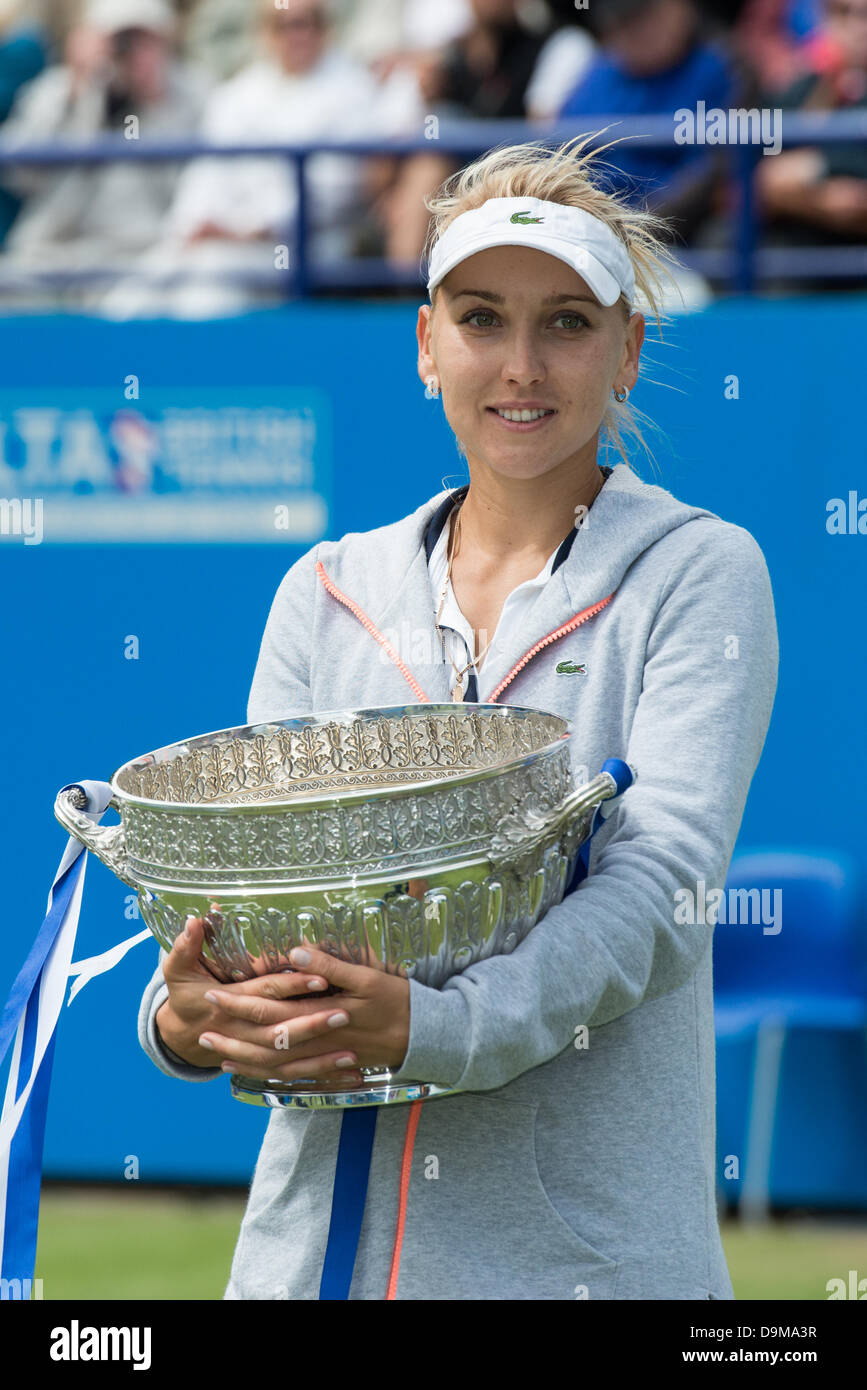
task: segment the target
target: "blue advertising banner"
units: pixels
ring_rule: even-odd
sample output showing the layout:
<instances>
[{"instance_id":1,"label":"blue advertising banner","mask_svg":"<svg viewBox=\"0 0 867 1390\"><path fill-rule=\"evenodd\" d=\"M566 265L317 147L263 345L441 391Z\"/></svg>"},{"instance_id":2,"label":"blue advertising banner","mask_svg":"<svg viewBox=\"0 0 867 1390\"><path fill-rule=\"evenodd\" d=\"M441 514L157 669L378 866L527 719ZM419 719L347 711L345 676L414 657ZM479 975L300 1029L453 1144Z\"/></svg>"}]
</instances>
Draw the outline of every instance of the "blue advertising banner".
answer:
<instances>
[{"instance_id":1,"label":"blue advertising banner","mask_svg":"<svg viewBox=\"0 0 867 1390\"><path fill-rule=\"evenodd\" d=\"M63 386L0 387L0 492L8 518L6 531L18 530L25 544L103 542L123 543L237 541L312 544L328 531L333 475L331 401L326 391L312 387L205 388L149 387L141 401L139 377L129 375L118 389L94 386L86 394Z\"/></svg>"}]
</instances>

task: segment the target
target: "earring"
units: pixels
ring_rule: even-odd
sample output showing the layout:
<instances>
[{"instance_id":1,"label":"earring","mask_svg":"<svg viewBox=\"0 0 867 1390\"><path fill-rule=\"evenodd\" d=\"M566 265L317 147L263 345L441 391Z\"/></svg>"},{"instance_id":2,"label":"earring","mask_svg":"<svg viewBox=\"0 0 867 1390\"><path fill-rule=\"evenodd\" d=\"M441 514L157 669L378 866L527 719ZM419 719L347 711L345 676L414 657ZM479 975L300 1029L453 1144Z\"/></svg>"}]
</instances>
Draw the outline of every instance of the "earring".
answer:
<instances>
[{"instance_id":1,"label":"earring","mask_svg":"<svg viewBox=\"0 0 867 1390\"><path fill-rule=\"evenodd\" d=\"M434 377L430 377L427 381L425 393L428 399L434 399L438 398L440 391L440 386L438 380Z\"/></svg>"},{"instance_id":2,"label":"earring","mask_svg":"<svg viewBox=\"0 0 867 1390\"><path fill-rule=\"evenodd\" d=\"M615 388L613 392L614 398L619 404L626 401L629 395L629 387L622 387L619 391Z\"/></svg>"}]
</instances>

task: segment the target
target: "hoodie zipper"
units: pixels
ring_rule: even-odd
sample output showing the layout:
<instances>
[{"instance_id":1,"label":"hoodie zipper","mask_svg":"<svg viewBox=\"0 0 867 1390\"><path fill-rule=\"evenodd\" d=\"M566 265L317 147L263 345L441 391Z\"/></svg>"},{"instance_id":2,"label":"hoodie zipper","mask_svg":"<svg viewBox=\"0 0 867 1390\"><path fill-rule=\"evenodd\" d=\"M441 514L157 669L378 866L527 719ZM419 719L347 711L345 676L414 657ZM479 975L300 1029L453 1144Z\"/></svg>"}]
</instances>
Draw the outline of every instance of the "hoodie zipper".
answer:
<instances>
[{"instance_id":1,"label":"hoodie zipper","mask_svg":"<svg viewBox=\"0 0 867 1390\"><path fill-rule=\"evenodd\" d=\"M341 592L326 573L321 561L317 561L315 568L318 575L327 590L350 609L368 631L384 648L400 670L421 702L430 702L430 700L392 646L358 605Z\"/></svg>"},{"instance_id":2,"label":"hoodie zipper","mask_svg":"<svg viewBox=\"0 0 867 1390\"><path fill-rule=\"evenodd\" d=\"M430 702L430 697L426 695L411 672L391 645L360 606L341 591L328 576L321 561L316 561L316 571L326 590L341 602L355 615L365 628L383 647L398 667L420 702ZM496 702L504 689L540 650L572 631L606 607L614 597L613 593L576 615L533 645L507 674L492 693L486 703Z\"/></svg>"},{"instance_id":3,"label":"hoodie zipper","mask_svg":"<svg viewBox=\"0 0 867 1390\"><path fill-rule=\"evenodd\" d=\"M610 603L614 596L613 592L602 600L574 616L565 624L553 631L531 647L494 690L488 698L488 702L496 702L504 689L540 650L576 628L593 616Z\"/></svg>"}]
</instances>

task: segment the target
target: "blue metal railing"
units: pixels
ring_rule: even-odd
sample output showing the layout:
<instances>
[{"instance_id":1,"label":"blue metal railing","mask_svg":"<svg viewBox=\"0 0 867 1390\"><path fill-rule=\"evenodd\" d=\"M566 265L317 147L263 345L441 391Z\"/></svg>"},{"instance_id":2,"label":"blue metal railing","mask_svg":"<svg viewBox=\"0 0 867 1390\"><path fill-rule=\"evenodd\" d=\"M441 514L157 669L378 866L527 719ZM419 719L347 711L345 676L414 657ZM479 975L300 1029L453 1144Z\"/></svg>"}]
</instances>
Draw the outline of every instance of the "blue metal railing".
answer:
<instances>
[{"instance_id":1,"label":"blue metal railing","mask_svg":"<svg viewBox=\"0 0 867 1390\"><path fill-rule=\"evenodd\" d=\"M298 193L294 271L288 278L290 293L300 297L322 288L421 287L423 276L377 257L357 257L323 266L310 264L307 163L313 155L324 153L370 157L433 152L465 160L495 147L530 141L553 145L580 134L589 134L586 124L573 120L551 124L501 120L440 121L436 140L412 137L283 143L212 144L199 139L145 140L106 135L85 142L61 139L24 145L0 138L0 165L53 166L141 160L147 162L184 161L199 155L230 157L272 155L294 163ZM759 245L760 226L753 190L753 171L763 155L761 144L742 143L710 147L728 153L739 198L730 250L678 248L677 256L685 265L749 294L758 281L774 277L835 279L867 277L867 246L763 248ZM832 112L782 112L783 147L867 142L867 109ZM623 117L593 117L590 145L595 148L620 137L645 149L665 148L675 144L673 116ZM115 277L118 271L35 271L28 267L27 276L45 282ZM260 278L241 272L236 277L253 284ZM133 265L124 273L136 273Z\"/></svg>"}]
</instances>

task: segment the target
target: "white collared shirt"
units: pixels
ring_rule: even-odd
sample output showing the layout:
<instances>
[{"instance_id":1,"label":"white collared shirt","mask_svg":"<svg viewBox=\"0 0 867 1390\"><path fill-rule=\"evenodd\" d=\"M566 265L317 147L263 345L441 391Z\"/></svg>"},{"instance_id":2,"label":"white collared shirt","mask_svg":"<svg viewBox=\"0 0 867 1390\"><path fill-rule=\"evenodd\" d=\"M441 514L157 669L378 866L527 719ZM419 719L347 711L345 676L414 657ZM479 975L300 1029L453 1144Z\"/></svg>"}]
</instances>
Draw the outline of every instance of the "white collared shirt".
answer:
<instances>
[{"instance_id":1,"label":"white collared shirt","mask_svg":"<svg viewBox=\"0 0 867 1390\"><path fill-rule=\"evenodd\" d=\"M482 657L481 676L474 658L475 639L472 627L460 610L449 579L439 623L446 651L459 672L472 660L477 679L478 699L484 701L482 681L484 675L486 694L490 693L497 682L488 683L488 674L497 669L500 653L507 647L520 644L515 642L515 631L521 626L539 591L550 578L561 541L537 576L518 585L506 598L494 634L487 634L490 645ZM448 538L455 507L442 529L430 557L429 570L434 598L435 615L446 583ZM455 672L449 664L449 688L454 689L457 679ZM461 691L465 695L470 673L467 669L461 680Z\"/></svg>"}]
</instances>

